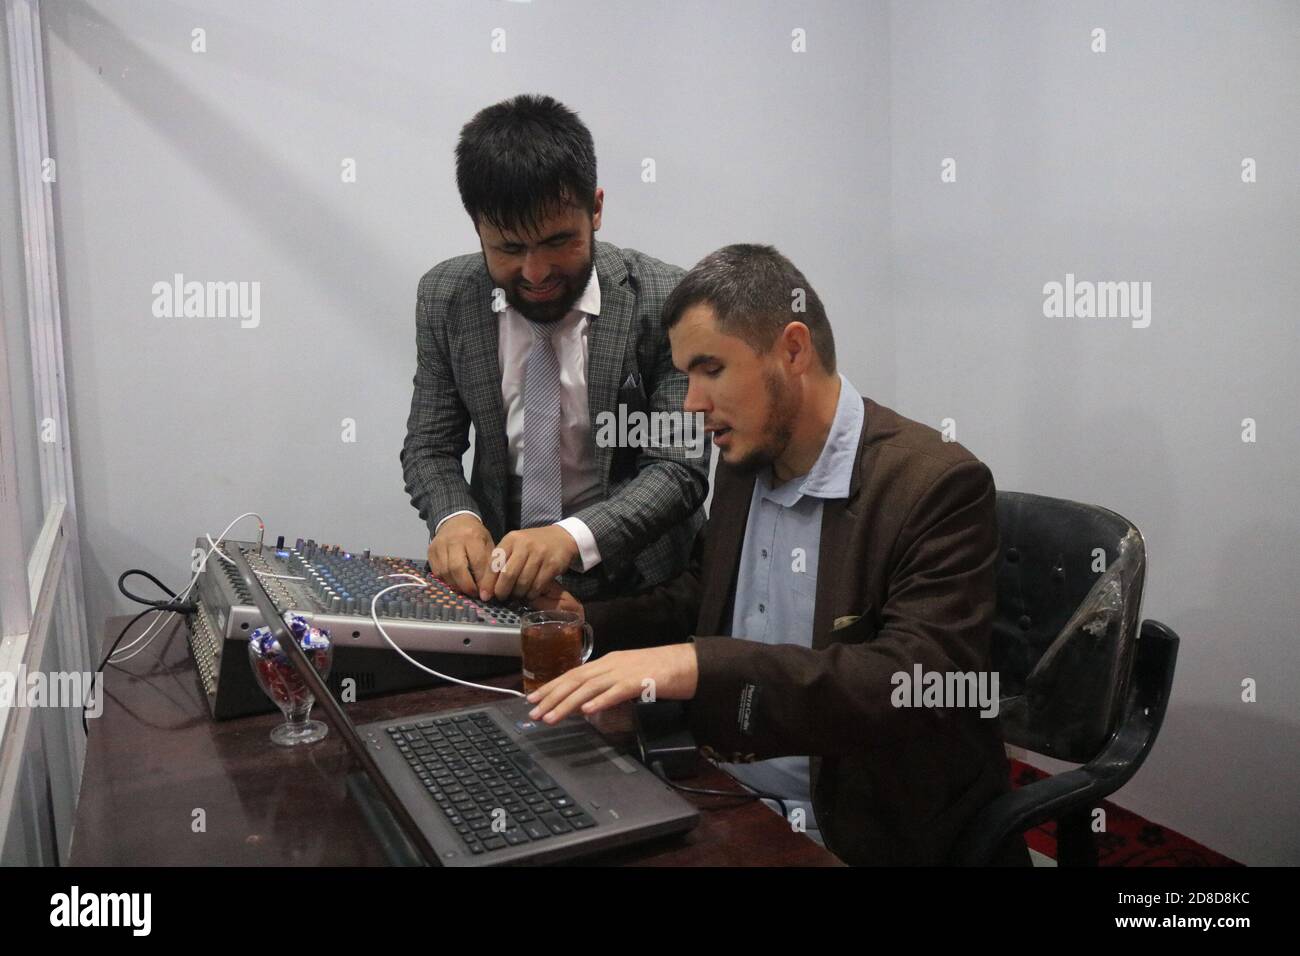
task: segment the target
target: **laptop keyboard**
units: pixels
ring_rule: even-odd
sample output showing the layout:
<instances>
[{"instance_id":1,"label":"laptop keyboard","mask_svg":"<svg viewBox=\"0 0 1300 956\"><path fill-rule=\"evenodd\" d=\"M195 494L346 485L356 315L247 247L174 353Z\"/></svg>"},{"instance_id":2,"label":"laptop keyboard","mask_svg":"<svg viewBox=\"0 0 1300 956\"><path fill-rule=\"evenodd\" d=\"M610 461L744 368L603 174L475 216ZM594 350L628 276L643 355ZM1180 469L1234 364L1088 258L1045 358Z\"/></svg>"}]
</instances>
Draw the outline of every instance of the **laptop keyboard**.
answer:
<instances>
[{"instance_id":1,"label":"laptop keyboard","mask_svg":"<svg viewBox=\"0 0 1300 956\"><path fill-rule=\"evenodd\" d=\"M512 742L485 710L448 717L431 718L386 728L391 740L472 854L478 855L593 827L597 823L528 755Z\"/></svg>"}]
</instances>

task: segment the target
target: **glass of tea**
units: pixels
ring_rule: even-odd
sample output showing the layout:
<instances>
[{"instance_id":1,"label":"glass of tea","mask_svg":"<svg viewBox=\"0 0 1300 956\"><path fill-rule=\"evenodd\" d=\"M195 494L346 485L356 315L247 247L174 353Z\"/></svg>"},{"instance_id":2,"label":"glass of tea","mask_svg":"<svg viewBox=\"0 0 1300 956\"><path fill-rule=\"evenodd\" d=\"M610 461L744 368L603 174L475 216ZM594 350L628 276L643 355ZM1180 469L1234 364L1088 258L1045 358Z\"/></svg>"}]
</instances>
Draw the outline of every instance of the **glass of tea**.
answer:
<instances>
[{"instance_id":1,"label":"glass of tea","mask_svg":"<svg viewBox=\"0 0 1300 956\"><path fill-rule=\"evenodd\" d=\"M593 632L591 626L583 621L576 612L561 610L527 612L521 619L521 649L524 692L529 693L588 660L593 650Z\"/></svg>"}]
</instances>

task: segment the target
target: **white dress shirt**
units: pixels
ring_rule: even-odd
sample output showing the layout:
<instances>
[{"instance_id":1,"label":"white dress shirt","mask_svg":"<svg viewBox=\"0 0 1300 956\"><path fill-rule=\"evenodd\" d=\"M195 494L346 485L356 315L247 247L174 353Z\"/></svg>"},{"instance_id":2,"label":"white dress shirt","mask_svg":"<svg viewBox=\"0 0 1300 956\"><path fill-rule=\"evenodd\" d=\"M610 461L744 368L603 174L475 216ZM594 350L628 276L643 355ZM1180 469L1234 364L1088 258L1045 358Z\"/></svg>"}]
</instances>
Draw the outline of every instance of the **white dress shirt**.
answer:
<instances>
[{"instance_id":1,"label":"white dress shirt","mask_svg":"<svg viewBox=\"0 0 1300 956\"><path fill-rule=\"evenodd\" d=\"M552 339L560 369L561 391L560 449L564 514L569 515L601 499L602 485L594 457L589 453L591 424L588 402L588 331L590 322L598 317L602 300L594 262L586 287L572 309L555 323ZM530 321L509 304L498 316L498 353L509 466L513 474L522 478L525 423L524 374L527 357L535 343ZM601 557L594 536L586 524L577 517L566 517L556 523L573 537L580 551L574 567L587 572L600 563ZM434 532L452 516L474 512L459 511L442 518Z\"/></svg>"}]
</instances>

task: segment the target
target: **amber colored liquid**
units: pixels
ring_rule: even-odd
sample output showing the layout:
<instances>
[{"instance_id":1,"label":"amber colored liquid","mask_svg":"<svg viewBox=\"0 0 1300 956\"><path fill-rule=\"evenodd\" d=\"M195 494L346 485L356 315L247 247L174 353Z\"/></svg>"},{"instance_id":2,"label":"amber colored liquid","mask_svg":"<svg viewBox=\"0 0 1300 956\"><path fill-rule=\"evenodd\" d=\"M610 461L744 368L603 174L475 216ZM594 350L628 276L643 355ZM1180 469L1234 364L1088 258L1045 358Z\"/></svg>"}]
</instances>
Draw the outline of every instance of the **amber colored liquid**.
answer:
<instances>
[{"instance_id":1,"label":"amber colored liquid","mask_svg":"<svg viewBox=\"0 0 1300 956\"><path fill-rule=\"evenodd\" d=\"M581 622L548 621L524 626L521 631L521 645L524 691L530 693L557 677L581 664L583 645L583 631Z\"/></svg>"}]
</instances>

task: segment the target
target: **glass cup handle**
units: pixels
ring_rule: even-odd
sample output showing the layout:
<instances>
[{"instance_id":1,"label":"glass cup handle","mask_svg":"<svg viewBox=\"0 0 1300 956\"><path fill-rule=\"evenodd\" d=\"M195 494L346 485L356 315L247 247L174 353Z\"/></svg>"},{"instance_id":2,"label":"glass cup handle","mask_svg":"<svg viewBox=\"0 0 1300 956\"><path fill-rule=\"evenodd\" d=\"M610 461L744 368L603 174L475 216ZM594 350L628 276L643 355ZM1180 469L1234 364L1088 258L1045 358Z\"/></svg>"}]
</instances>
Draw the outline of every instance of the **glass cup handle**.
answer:
<instances>
[{"instance_id":1,"label":"glass cup handle","mask_svg":"<svg viewBox=\"0 0 1300 956\"><path fill-rule=\"evenodd\" d=\"M594 647L594 632L592 627L589 623L583 622L582 626L583 630L583 651L580 659L580 663L586 663L592 654Z\"/></svg>"}]
</instances>

